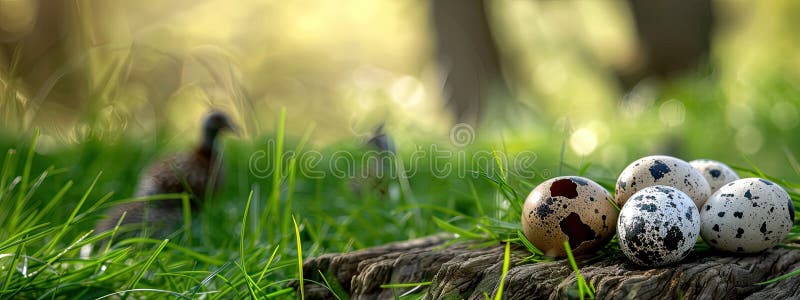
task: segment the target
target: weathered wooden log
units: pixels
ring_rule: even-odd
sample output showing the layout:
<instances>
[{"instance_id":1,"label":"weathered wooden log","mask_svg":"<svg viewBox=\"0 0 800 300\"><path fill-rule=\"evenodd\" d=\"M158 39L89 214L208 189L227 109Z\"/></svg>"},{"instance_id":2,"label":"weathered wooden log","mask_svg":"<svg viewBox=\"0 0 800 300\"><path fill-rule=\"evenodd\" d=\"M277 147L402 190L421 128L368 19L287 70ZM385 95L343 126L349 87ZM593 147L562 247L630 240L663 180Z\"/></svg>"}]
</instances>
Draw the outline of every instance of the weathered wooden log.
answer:
<instances>
[{"instance_id":1,"label":"weathered wooden log","mask_svg":"<svg viewBox=\"0 0 800 300\"><path fill-rule=\"evenodd\" d=\"M500 282L504 245L479 248L470 243L447 243L451 237L440 235L408 241L394 243L344 254L328 254L306 260L304 270L305 278L322 283L321 272L329 282L335 280L354 299L391 299L414 288L381 288L382 284L432 282L414 291L425 293L425 299L483 299L485 294L494 295ZM740 299L800 299L800 276L765 285L756 284L779 276L800 267L800 250L792 249L774 248L758 255L738 256L706 250L695 251L680 264L656 268L644 268L631 264L621 253L576 257L580 272L595 288L598 299ZM524 248L512 246L510 266L505 282L503 295L505 299L561 299L577 297L576 277L566 259L543 262L523 262L529 254ZM305 295L307 299L329 299L334 297L325 286L305 281Z\"/></svg>"}]
</instances>

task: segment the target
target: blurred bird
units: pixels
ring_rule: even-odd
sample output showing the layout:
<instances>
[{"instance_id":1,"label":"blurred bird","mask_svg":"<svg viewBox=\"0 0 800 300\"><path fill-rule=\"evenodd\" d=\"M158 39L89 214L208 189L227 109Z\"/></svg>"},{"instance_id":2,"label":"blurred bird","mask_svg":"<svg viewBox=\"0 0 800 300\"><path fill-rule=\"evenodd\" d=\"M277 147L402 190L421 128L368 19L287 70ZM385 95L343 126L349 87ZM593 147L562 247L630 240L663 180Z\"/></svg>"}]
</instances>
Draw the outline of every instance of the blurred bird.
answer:
<instances>
[{"instance_id":1,"label":"blurred bird","mask_svg":"<svg viewBox=\"0 0 800 300\"><path fill-rule=\"evenodd\" d=\"M365 143L365 147L368 150L362 158L360 172L350 181L351 191L355 194L360 194L366 191L375 192L377 196L382 197L386 195L390 188L391 177L394 170L395 147L393 141L383 130L384 124L378 125Z\"/></svg>"},{"instance_id":2,"label":"blurred bird","mask_svg":"<svg viewBox=\"0 0 800 300\"><path fill-rule=\"evenodd\" d=\"M380 151L387 151L393 153L395 152L395 147L393 142L383 130L384 124L379 124L373 132L372 136L368 139L367 144L373 148Z\"/></svg>"},{"instance_id":3,"label":"blurred bird","mask_svg":"<svg viewBox=\"0 0 800 300\"><path fill-rule=\"evenodd\" d=\"M202 141L194 150L184 153L153 163L142 173L135 193L135 197L141 197L161 194L182 193L188 193L191 197L191 209L197 209L199 203L203 201L208 192L215 190L222 180L224 176L217 147L218 135L223 132L235 132L236 128L227 115L218 111L213 111L204 118L202 130ZM182 203L177 199L125 203L112 208L107 213L107 218L100 221L95 228L95 233L100 233L113 229L125 213L124 218L120 225L129 225L146 226L157 229L156 235L161 236L166 235L179 224L182 219Z\"/></svg>"}]
</instances>

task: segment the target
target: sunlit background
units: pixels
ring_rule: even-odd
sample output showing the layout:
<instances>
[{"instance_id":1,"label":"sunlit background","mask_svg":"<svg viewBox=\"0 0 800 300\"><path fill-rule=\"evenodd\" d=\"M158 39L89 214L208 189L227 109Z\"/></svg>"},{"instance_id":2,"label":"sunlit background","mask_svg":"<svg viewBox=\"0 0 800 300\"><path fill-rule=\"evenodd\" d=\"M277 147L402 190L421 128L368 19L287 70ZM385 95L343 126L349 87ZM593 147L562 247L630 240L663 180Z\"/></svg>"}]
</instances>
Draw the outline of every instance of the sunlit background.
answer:
<instances>
[{"instance_id":1,"label":"sunlit background","mask_svg":"<svg viewBox=\"0 0 800 300\"><path fill-rule=\"evenodd\" d=\"M382 122L401 148L445 137L454 123L467 122L477 127L478 139L490 144L502 143L510 150L558 151L564 144L566 159L578 165L587 161L618 170L635 157L662 152L690 159L707 157L745 166L747 158L776 174L795 174L787 167L798 150L800 66L799 1L711 1L713 16L707 58L665 73L646 63L648 53L638 34L631 4L642 1L486 1L482 7L490 37L486 46L497 62L465 50L466 59L442 59L442 49L467 49L476 45L460 44L449 36L479 34L474 25L446 29L439 23L467 10L440 11L453 4L395 0L235 1L113 1L91 0L62 1L0 0L0 110L5 135L28 136L33 128L41 128L40 151L54 151L92 136L109 140L132 137L153 145L180 145L195 140L199 118L211 108L230 112L243 127L244 137L257 138L274 132L280 110L286 108L288 136L301 136L311 123L316 124L311 140L315 148L346 140L359 140ZM479 112L461 116L450 98L480 97ZM481 86L450 85L447 81L461 74ZM673 34L684 36L703 30L675 25ZM679 53L681 46L670 44L660 52ZM497 80L490 78L494 62L500 66Z\"/></svg>"}]
</instances>

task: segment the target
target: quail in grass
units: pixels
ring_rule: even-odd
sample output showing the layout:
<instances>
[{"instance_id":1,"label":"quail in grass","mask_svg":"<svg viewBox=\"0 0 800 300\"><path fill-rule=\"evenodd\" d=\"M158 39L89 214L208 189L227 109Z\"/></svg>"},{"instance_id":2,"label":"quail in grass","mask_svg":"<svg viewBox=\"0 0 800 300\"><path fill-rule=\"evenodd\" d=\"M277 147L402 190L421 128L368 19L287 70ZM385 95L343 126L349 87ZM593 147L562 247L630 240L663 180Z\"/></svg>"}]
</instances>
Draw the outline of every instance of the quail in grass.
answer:
<instances>
[{"instance_id":1,"label":"quail in grass","mask_svg":"<svg viewBox=\"0 0 800 300\"><path fill-rule=\"evenodd\" d=\"M388 193L391 186L390 181L391 176L394 169L395 148L392 140L383 130L384 124L377 126L365 143L366 152L362 157L360 172L351 181L351 189L354 194L360 194L366 192L374 192L376 196L383 197Z\"/></svg>"},{"instance_id":2,"label":"quail in grass","mask_svg":"<svg viewBox=\"0 0 800 300\"><path fill-rule=\"evenodd\" d=\"M226 131L235 132L235 126L227 115L221 112L215 111L206 116L202 125L202 142L192 150L151 164L141 175L135 193L135 197L142 197L161 194L186 193L191 196L191 209L197 209L199 204L204 200L208 192L215 190L224 177L217 144L219 134ZM113 229L117 224L124 214L126 214L120 225L146 227L155 229L155 236L165 236L175 229L182 219L182 203L180 199L149 201L125 203L112 208L107 213L107 217L99 222L94 229L97 234Z\"/></svg>"}]
</instances>

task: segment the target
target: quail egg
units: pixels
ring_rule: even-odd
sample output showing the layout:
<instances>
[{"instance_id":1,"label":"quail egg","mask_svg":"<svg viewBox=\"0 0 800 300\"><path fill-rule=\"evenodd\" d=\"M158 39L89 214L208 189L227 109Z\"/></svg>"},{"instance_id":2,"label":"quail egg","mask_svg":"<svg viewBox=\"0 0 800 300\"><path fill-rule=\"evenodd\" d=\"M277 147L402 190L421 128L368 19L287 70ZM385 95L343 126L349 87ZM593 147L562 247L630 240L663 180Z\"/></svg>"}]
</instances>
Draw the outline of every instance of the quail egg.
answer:
<instances>
[{"instance_id":1,"label":"quail egg","mask_svg":"<svg viewBox=\"0 0 800 300\"><path fill-rule=\"evenodd\" d=\"M736 172L726 165L718 161L703 159L695 160L689 162L697 171L701 173L708 183L710 187L711 193L713 193L727 183L740 179Z\"/></svg>"},{"instance_id":2,"label":"quail egg","mask_svg":"<svg viewBox=\"0 0 800 300\"><path fill-rule=\"evenodd\" d=\"M773 247L785 237L792 227L794 218L794 209L793 204L788 194L782 187L768 180L757 178L747 178L734 181L723 186L708 199L700 213L702 222L701 237L712 247L719 250L742 253L754 253Z\"/></svg>"},{"instance_id":3,"label":"quail egg","mask_svg":"<svg viewBox=\"0 0 800 300\"><path fill-rule=\"evenodd\" d=\"M669 156L658 155L641 158L628 165L622 172L617 181L615 191L615 201L621 208L628 199L635 193L649 186L662 185L674 187L688 195L699 209L711 193L708 183L698 171L688 163L680 159Z\"/></svg>"},{"instance_id":4,"label":"quail egg","mask_svg":"<svg viewBox=\"0 0 800 300\"><path fill-rule=\"evenodd\" d=\"M673 187L663 186L651 186L638 191L625 203L620 212L617 226L619 246L625 255L636 264L644 266L659 266L677 262L686 257L695 245L700 229L700 216L691 198L683 192Z\"/></svg>"},{"instance_id":5,"label":"quail egg","mask_svg":"<svg viewBox=\"0 0 800 300\"><path fill-rule=\"evenodd\" d=\"M565 176L550 179L537 186L529 195L524 204L522 218L522 225L525 236L532 244L549 256L564 257L566 253L563 244L567 240L574 254L586 253L599 248L606 244L614 235L618 213L610 202L612 198L609 192L598 184L586 178L575 176Z\"/></svg>"}]
</instances>

